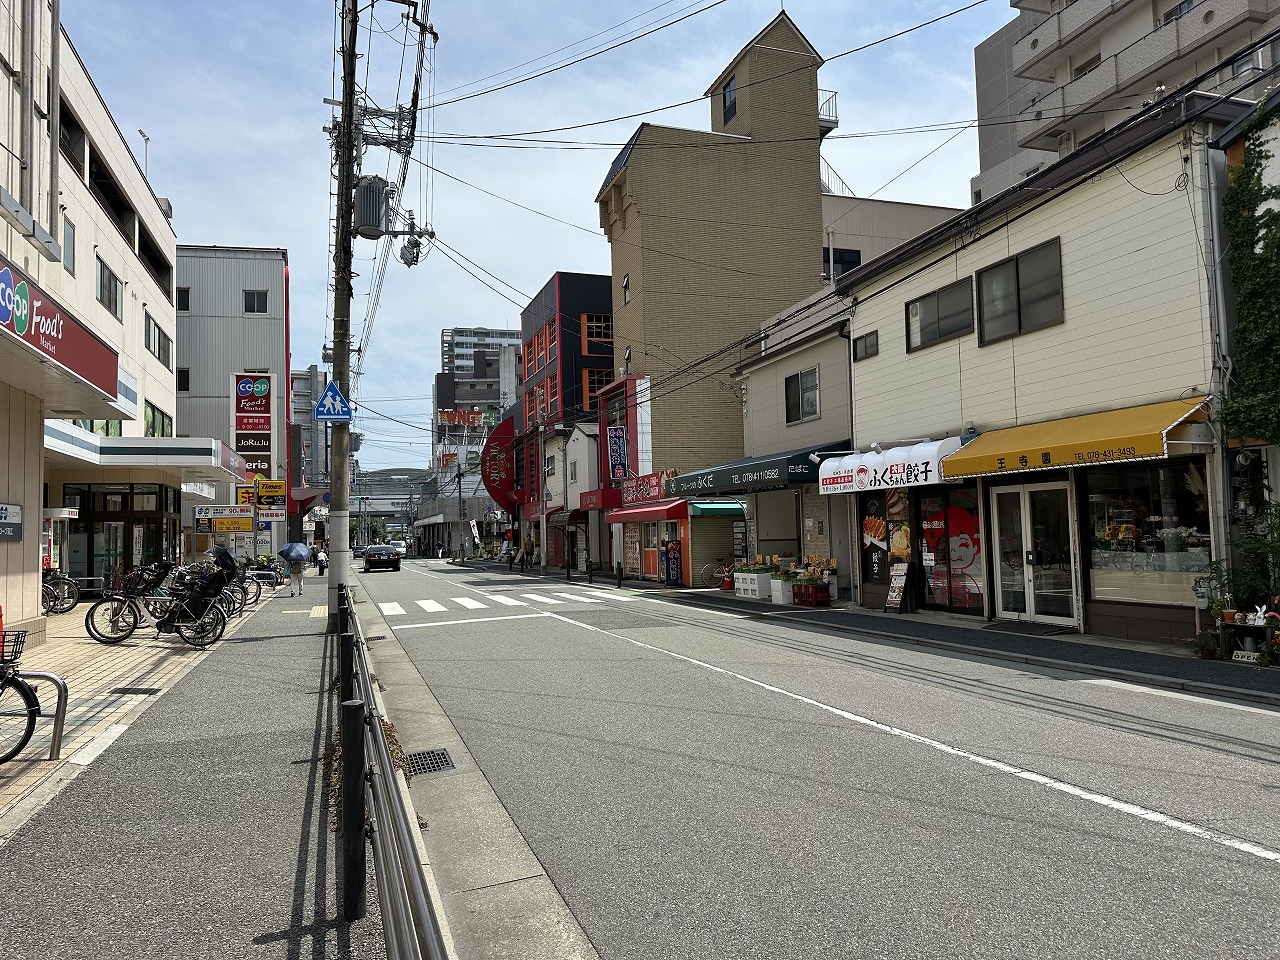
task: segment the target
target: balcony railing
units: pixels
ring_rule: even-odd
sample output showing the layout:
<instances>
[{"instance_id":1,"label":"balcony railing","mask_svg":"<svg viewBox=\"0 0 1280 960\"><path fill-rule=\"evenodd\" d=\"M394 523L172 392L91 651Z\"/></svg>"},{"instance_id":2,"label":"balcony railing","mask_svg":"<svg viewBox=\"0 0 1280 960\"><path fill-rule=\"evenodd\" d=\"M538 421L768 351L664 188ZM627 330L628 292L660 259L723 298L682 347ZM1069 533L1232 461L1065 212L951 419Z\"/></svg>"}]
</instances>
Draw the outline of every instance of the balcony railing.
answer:
<instances>
[{"instance_id":1,"label":"balcony railing","mask_svg":"<svg viewBox=\"0 0 1280 960\"><path fill-rule=\"evenodd\" d=\"M1201 49L1230 40L1230 33L1239 35L1251 25L1264 23L1269 15L1266 0L1203 0L1186 14L1151 32L1102 62L1086 74L1052 91L1029 108L1017 125L1017 141L1020 146L1053 149L1044 139L1054 128L1069 124L1072 117L1111 96L1141 89L1142 83L1175 60L1190 60ZM1102 0L1078 0L1062 13L1078 7L1089 9ZM1124 5L1117 0L1112 6Z\"/></svg>"},{"instance_id":2,"label":"balcony railing","mask_svg":"<svg viewBox=\"0 0 1280 960\"><path fill-rule=\"evenodd\" d=\"M837 93L833 91L826 91L819 89L818 94L818 114L820 126L827 130L834 129L838 126Z\"/></svg>"}]
</instances>

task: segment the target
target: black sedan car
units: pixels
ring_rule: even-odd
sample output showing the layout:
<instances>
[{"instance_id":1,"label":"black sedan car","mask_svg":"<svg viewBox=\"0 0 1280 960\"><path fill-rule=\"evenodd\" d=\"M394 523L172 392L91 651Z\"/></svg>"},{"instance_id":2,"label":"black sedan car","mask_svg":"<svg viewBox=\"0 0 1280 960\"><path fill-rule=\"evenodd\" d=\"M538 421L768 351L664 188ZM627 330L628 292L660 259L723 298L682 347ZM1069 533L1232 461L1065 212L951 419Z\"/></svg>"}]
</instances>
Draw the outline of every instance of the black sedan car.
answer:
<instances>
[{"instance_id":1,"label":"black sedan car","mask_svg":"<svg viewBox=\"0 0 1280 960\"><path fill-rule=\"evenodd\" d=\"M375 569L390 569L396 571L401 570L401 556L395 548L389 545L375 545L367 548L363 555L363 572L368 573Z\"/></svg>"}]
</instances>

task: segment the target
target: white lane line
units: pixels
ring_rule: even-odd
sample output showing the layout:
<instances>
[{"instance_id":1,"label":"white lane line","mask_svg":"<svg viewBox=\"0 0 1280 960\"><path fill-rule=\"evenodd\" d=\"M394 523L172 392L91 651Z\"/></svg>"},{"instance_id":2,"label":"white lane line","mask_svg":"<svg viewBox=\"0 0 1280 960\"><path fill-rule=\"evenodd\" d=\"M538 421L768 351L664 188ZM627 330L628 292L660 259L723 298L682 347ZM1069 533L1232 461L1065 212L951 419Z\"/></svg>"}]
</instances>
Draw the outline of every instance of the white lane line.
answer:
<instances>
[{"instance_id":1,"label":"white lane line","mask_svg":"<svg viewBox=\"0 0 1280 960\"><path fill-rule=\"evenodd\" d=\"M545 604L563 604L565 601L553 597L536 594L523 594L522 596L534 601Z\"/></svg>"},{"instance_id":2,"label":"white lane line","mask_svg":"<svg viewBox=\"0 0 1280 960\"><path fill-rule=\"evenodd\" d=\"M556 592L554 596L565 598L571 601L589 603L602 603L606 601L598 598L590 597L580 594L561 592Z\"/></svg>"},{"instance_id":3,"label":"white lane line","mask_svg":"<svg viewBox=\"0 0 1280 960\"><path fill-rule=\"evenodd\" d=\"M442 612L447 609L444 605L434 600L416 600L415 603L426 612Z\"/></svg>"},{"instance_id":4,"label":"white lane line","mask_svg":"<svg viewBox=\"0 0 1280 960\"><path fill-rule=\"evenodd\" d=\"M555 615L545 612L477 618L409 624L398 624L394 627L397 632L408 629L444 626L449 625L466 625L509 620L551 617Z\"/></svg>"},{"instance_id":5,"label":"white lane line","mask_svg":"<svg viewBox=\"0 0 1280 960\"><path fill-rule=\"evenodd\" d=\"M998 760L973 753L927 737L868 718L707 662L572 620L562 615L549 613L550 617L596 632L619 639L638 647L668 656L741 681L867 727L1041 786L1082 800L1269 861L1280 862L1280 851L1224 834L1156 811Z\"/></svg>"},{"instance_id":6,"label":"white lane line","mask_svg":"<svg viewBox=\"0 0 1280 960\"><path fill-rule=\"evenodd\" d=\"M407 612L398 602L380 602L378 605L381 612L384 616L393 615L403 615Z\"/></svg>"},{"instance_id":7,"label":"white lane line","mask_svg":"<svg viewBox=\"0 0 1280 960\"><path fill-rule=\"evenodd\" d=\"M1200 695L1172 690L1160 689L1127 682L1103 678L1090 678L1079 682L1090 684L1113 687L1132 692L1138 692L1151 695L1196 702L1202 705L1209 705L1264 715L1274 718L1277 714L1277 710L1219 700L1207 695Z\"/></svg>"},{"instance_id":8,"label":"white lane line","mask_svg":"<svg viewBox=\"0 0 1280 960\"><path fill-rule=\"evenodd\" d=\"M451 600L468 609L482 609L487 608L487 605L469 597L452 597Z\"/></svg>"},{"instance_id":9,"label":"white lane line","mask_svg":"<svg viewBox=\"0 0 1280 960\"><path fill-rule=\"evenodd\" d=\"M113 724L101 733L94 737L91 741L68 758L68 762L83 766L86 766L100 755L122 734L128 729L129 724Z\"/></svg>"},{"instance_id":10,"label":"white lane line","mask_svg":"<svg viewBox=\"0 0 1280 960\"><path fill-rule=\"evenodd\" d=\"M515 598L497 594L484 595L487 599L502 605L513 606L528 606L527 602Z\"/></svg>"}]
</instances>

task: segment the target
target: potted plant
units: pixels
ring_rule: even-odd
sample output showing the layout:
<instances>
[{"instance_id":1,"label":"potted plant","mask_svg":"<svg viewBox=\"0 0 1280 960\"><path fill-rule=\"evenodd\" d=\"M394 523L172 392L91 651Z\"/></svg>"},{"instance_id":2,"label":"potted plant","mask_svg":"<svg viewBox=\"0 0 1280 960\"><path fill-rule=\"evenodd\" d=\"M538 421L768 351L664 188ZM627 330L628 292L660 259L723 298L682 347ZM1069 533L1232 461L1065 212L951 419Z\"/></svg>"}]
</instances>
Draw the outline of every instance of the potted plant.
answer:
<instances>
[{"instance_id":1,"label":"potted plant","mask_svg":"<svg viewBox=\"0 0 1280 960\"><path fill-rule=\"evenodd\" d=\"M1219 648L1219 637L1216 628L1205 628L1189 640L1194 652L1202 659L1215 659Z\"/></svg>"}]
</instances>

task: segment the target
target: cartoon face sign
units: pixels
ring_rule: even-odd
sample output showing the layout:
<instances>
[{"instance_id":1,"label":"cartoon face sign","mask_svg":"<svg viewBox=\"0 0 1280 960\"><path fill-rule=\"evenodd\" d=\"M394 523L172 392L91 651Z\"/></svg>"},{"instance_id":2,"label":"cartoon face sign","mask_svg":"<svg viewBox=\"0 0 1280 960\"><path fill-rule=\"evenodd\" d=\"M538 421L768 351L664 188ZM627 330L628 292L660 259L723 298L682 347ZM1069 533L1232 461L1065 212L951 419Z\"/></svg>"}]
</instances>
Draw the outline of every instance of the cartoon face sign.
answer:
<instances>
[{"instance_id":1,"label":"cartoon face sign","mask_svg":"<svg viewBox=\"0 0 1280 960\"><path fill-rule=\"evenodd\" d=\"M948 538L948 552L950 567L955 570L963 570L974 565L981 552L980 535L977 528L977 518L972 512L951 506L947 512Z\"/></svg>"}]
</instances>

